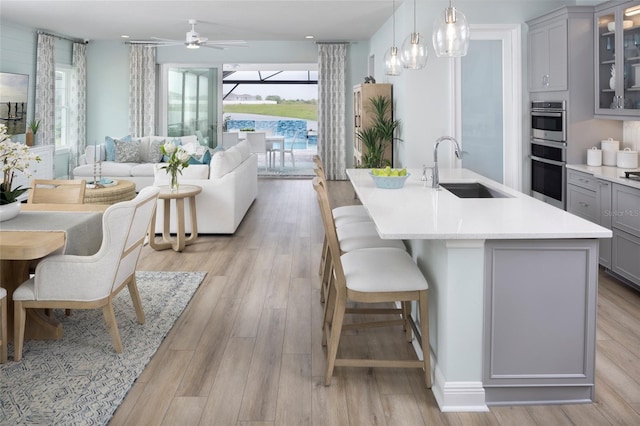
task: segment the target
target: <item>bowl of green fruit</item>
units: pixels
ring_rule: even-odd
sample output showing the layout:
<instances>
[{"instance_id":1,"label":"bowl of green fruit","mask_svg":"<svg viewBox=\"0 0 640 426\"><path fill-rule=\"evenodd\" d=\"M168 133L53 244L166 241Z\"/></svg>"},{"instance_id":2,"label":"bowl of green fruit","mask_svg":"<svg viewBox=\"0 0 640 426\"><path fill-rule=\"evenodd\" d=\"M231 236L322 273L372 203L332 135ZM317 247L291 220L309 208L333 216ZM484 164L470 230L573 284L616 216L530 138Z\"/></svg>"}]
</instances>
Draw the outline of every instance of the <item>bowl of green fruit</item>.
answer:
<instances>
[{"instance_id":1,"label":"bowl of green fruit","mask_svg":"<svg viewBox=\"0 0 640 426\"><path fill-rule=\"evenodd\" d=\"M384 189L399 189L403 187L406 180L411 174L406 172L406 168L400 169L393 169L388 166L386 168L376 169L377 168L371 169L370 174L376 186L376 187Z\"/></svg>"}]
</instances>

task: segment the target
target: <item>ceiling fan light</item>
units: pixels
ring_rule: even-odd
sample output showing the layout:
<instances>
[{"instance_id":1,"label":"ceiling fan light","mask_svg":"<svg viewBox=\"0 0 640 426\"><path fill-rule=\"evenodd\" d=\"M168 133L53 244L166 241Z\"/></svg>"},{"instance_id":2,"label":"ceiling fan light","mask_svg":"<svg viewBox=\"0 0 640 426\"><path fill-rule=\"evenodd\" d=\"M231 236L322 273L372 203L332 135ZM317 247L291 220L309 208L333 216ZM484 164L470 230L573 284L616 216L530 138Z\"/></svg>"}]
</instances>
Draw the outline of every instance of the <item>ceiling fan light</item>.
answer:
<instances>
[{"instance_id":1,"label":"ceiling fan light","mask_svg":"<svg viewBox=\"0 0 640 426\"><path fill-rule=\"evenodd\" d=\"M466 17L462 12L457 11L455 7L451 7L445 8L444 15L439 15L434 23L433 44L437 57L457 57L466 56L470 38L470 32Z\"/></svg>"},{"instance_id":2,"label":"ceiling fan light","mask_svg":"<svg viewBox=\"0 0 640 426\"><path fill-rule=\"evenodd\" d=\"M388 49L385 54L384 57L385 75L396 76L401 75L403 68L403 64L398 51L397 47L393 46Z\"/></svg>"},{"instance_id":3,"label":"ceiling fan light","mask_svg":"<svg viewBox=\"0 0 640 426\"><path fill-rule=\"evenodd\" d=\"M424 68L427 62L428 54L427 46L423 38L416 32L412 32L404 41L402 45L401 58L404 68L411 69L420 69Z\"/></svg>"}]
</instances>

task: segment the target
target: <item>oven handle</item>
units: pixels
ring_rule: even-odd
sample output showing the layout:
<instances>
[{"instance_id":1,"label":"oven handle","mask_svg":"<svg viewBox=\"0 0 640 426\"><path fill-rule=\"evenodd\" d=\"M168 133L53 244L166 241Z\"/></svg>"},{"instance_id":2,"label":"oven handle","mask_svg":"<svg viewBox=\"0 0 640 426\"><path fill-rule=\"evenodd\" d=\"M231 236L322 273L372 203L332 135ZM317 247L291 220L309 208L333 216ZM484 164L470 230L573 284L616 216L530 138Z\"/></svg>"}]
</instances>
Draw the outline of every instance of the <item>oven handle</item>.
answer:
<instances>
[{"instance_id":1,"label":"oven handle","mask_svg":"<svg viewBox=\"0 0 640 426\"><path fill-rule=\"evenodd\" d=\"M531 155L530 158L535 161L539 161L540 162L558 166L565 166L566 163L561 161L557 161L543 158Z\"/></svg>"},{"instance_id":2,"label":"oven handle","mask_svg":"<svg viewBox=\"0 0 640 426\"><path fill-rule=\"evenodd\" d=\"M552 141L548 141L540 139L534 138L531 141L532 144L534 144L555 148L562 149L566 149L567 145L566 142Z\"/></svg>"},{"instance_id":3,"label":"oven handle","mask_svg":"<svg viewBox=\"0 0 640 426\"><path fill-rule=\"evenodd\" d=\"M550 112L546 111L544 112L540 111L532 110L531 115L537 117L545 117L560 118L563 116L563 112Z\"/></svg>"}]
</instances>

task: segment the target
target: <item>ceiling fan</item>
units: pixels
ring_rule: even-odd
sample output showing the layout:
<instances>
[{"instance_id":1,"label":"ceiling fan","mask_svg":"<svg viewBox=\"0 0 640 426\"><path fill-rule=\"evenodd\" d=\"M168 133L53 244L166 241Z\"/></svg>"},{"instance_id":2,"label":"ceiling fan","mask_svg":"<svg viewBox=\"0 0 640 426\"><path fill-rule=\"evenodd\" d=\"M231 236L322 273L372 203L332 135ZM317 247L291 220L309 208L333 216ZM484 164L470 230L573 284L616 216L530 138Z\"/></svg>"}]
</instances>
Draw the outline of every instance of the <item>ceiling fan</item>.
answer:
<instances>
[{"instance_id":1,"label":"ceiling fan","mask_svg":"<svg viewBox=\"0 0 640 426\"><path fill-rule=\"evenodd\" d=\"M191 26L191 30L187 32L185 41L166 39L155 37L149 37L154 41L132 41L129 43L140 44L153 44L159 47L167 46L186 45L187 48L193 49L197 49L200 47L205 47L223 50L222 49L238 47L247 47L246 41L242 40L210 40L205 37L201 37L195 29L195 25L197 24L197 20L193 19L189 19L188 22Z\"/></svg>"}]
</instances>

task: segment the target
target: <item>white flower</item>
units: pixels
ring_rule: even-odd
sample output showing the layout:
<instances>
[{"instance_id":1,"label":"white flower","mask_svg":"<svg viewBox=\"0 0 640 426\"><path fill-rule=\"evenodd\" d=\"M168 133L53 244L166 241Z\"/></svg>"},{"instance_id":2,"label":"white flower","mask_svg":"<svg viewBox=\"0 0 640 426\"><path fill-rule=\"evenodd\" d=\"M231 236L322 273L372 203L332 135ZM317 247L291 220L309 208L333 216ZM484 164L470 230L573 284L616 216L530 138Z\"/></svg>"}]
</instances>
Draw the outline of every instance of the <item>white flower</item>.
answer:
<instances>
[{"instance_id":1,"label":"white flower","mask_svg":"<svg viewBox=\"0 0 640 426\"><path fill-rule=\"evenodd\" d=\"M167 142L163 145L164 149L164 150L167 156L171 156L172 154L176 149L176 145L172 142Z\"/></svg>"},{"instance_id":2,"label":"white flower","mask_svg":"<svg viewBox=\"0 0 640 426\"><path fill-rule=\"evenodd\" d=\"M27 177L31 176L28 169L32 161L41 161L40 157L32 153L26 145L11 141L7 132L6 126L0 123L0 165L2 169L2 182L0 182L0 204L6 204L14 201L28 188L13 188L13 181L16 172L21 172Z\"/></svg>"},{"instance_id":3,"label":"white flower","mask_svg":"<svg viewBox=\"0 0 640 426\"><path fill-rule=\"evenodd\" d=\"M178 148L178 150L176 154L176 158L182 163L186 163L188 162L190 158L190 154L185 150L182 148Z\"/></svg>"}]
</instances>

